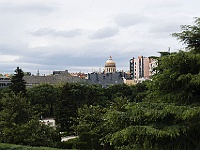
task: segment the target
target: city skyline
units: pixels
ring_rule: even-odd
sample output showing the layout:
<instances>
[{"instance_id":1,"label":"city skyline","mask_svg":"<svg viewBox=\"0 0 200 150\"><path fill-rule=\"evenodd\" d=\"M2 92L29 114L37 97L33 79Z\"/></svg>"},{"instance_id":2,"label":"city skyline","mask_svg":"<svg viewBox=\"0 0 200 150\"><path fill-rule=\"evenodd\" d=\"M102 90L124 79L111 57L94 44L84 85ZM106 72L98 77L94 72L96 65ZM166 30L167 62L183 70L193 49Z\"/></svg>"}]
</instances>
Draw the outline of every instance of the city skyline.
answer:
<instances>
[{"instance_id":1,"label":"city skyline","mask_svg":"<svg viewBox=\"0 0 200 150\"><path fill-rule=\"evenodd\" d=\"M41 74L51 73L55 70L69 70L69 72L90 72L94 69L104 68L105 62L111 54L117 66L117 70L129 71L129 61L132 57L136 57L141 55L146 57L155 55L158 56L158 51L168 51L169 46L173 52L185 47L170 34L181 31L180 25L186 25L193 24L194 18L200 16L199 8L200 2L197 0L185 1L187 0L171 0L167 1L161 0L154 0L150 1L146 0L135 1L129 0L124 1L120 0L101 1L93 0L87 0L83 1L79 0L49 0L48 3L44 0L20 0L16 1L12 0L1 0L0 7L0 73L13 73L18 65L25 72L31 72L35 75L39 69Z\"/></svg>"}]
</instances>

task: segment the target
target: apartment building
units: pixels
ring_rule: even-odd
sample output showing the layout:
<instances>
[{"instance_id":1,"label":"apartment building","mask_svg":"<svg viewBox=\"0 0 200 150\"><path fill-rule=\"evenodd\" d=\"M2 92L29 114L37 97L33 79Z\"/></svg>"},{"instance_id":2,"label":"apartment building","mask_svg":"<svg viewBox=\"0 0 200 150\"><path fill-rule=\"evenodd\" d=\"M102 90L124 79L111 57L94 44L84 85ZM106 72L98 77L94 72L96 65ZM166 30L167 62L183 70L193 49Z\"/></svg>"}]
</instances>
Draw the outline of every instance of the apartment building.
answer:
<instances>
[{"instance_id":1,"label":"apartment building","mask_svg":"<svg viewBox=\"0 0 200 150\"><path fill-rule=\"evenodd\" d=\"M139 78L149 79L153 74L153 69L156 65L156 60L152 58L142 56L138 56L138 58L134 58L134 56L131 60L130 58L130 78L135 79L141 79Z\"/></svg>"}]
</instances>

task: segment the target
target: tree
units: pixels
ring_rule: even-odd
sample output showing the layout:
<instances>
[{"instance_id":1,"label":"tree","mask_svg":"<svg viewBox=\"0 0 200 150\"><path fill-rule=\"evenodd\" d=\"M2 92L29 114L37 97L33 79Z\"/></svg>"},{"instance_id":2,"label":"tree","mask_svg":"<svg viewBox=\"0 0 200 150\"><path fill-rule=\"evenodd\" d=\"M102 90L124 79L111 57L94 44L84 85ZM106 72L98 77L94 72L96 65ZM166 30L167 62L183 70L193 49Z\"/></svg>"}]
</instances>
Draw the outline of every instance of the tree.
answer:
<instances>
[{"instance_id":1,"label":"tree","mask_svg":"<svg viewBox=\"0 0 200 150\"><path fill-rule=\"evenodd\" d=\"M170 149L174 150L183 149L183 150L192 149L198 149L199 145L199 130L200 128L199 123L200 107L181 106L177 106L171 103L150 103L142 102L140 103L130 103L125 106L126 110L121 111L113 110L108 110L104 118L105 130L110 129L108 133L102 138L105 143L109 143L115 147L115 149L134 149L138 150L142 149L157 150L155 149L164 150Z\"/></svg>"},{"instance_id":2,"label":"tree","mask_svg":"<svg viewBox=\"0 0 200 150\"><path fill-rule=\"evenodd\" d=\"M2 105L2 109L0 112L0 142L7 143L38 146L52 146L55 142L60 141L59 134L53 129L47 126L40 123L39 120L38 115L33 113L34 112L30 104L30 100L25 97L21 97L23 96L20 94L8 93L10 94L5 94L3 98L1 99Z\"/></svg>"},{"instance_id":3,"label":"tree","mask_svg":"<svg viewBox=\"0 0 200 150\"><path fill-rule=\"evenodd\" d=\"M200 79L199 81L200 73L200 54L195 54L188 52L179 51L178 53L165 56L164 56L160 58L159 59L158 73L152 77L152 82L149 82L148 86L151 91L152 96L154 96L154 100L158 99L167 102L173 102L185 104L190 104L195 102L199 102L200 94Z\"/></svg>"},{"instance_id":4,"label":"tree","mask_svg":"<svg viewBox=\"0 0 200 150\"><path fill-rule=\"evenodd\" d=\"M18 66L17 69L16 68L14 76L12 76L10 88L15 94L21 93L24 94L26 93L26 83L24 79L23 80L24 75L23 71Z\"/></svg>"},{"instance_id":5,"label":"tree","mask_svg":"<svg viewBox=\"0 0 200 150\"><path fill-rule=\"evenodd\" d=\"M27 97L29 97L31 102L31 104L40 114L40 116L46 117L50 117L54 115L54 111L53 113L54 108L53 108L57 97L57 93L56 88L52 85L45 83L43 84L41 84L28 89L27 92Z\"/></svg>"},{"instance_id":6,"label":"tree","mask_svg":"<svg viewBox=\"0 0 200 150\"><path fill-rule=\"evenodd\" d=\"M71 118L75 118L77 117L77 113L78 105L75 97L77 97L78 96L74 94L78 91L72 88L72 84L68 83L67 83L62 87L61 94L62 95L60 95L56 105L56 120L59 124L61 129L59 130L64 131L71 132L71 125L72 127L75 123L75 121Z\"/></svg>"},{"instance_id":7,"label":"tree","mask_svg":"<svg viewBox=\"0 0 200 150\"><path fill-rule=\"evenodd\" d=\"M133 102L142 102L145 98L147 94L148 90L147 85L148 81L145 81L141 83L137 83L136 85L132 85L131 88L132 93L131 100Z\"/></svg>"},{"instance_id":8,"label":"tree","mask_svg":"<svg viewBox=\"0 0 200 150\"><path fill-rule=\"evenodd\" d=\"M99 105L95 106L89 105L91 106L84 105L84 106L78 109L78 118L77 116L76 120L78 123L78 125L74 126L75 130L77 134L81 134L86 132L90 132L94 133L99 134L103 133L101 129L101 126L103 122L103 116L107 110L100 106Z\"/></svg>"},{"instance_id":9,"label":"tree","mask_svg":"<svg viewBox=\"0 0 200 150\"><path fill-rule=\"evenodd\" d=\"M101 86L97 85L93 85L73 83L67 83L62 86L58 87L59 98L57 99L56 106L56 114L57 120L59 123L62 131L68 131L72 130L69 128L77 122L73 119L71 118L76 118L78 109L79 108L85 105L98 105L105 106L106 104L106 99L104 95L104 90Z\"/></svg>"},{"instance_id":10,"label":"tree","mask_svg":"<svg viewBox=\"0 0 200 150\"><path fill-rule=\"evenodd\" d=\"M78 123L74 128L76 132L79 136L79 141L82 142L87 142L87 148L88 150L97 149L101 149L100 146L101 141L100 140L104 135L106 131L105 132L105 128L101 127L104 122L104 115L106 111L106 109L98 105L94 106L90 105L91 106L84 105L84 106L78 109L78 116L76 119L76 120Z\"/></svg>"},{"instance_id":11,"label":"tree","mask_svg":"<svg viewBox=\"0 0 200 150\"><path fill-rule=\"evenodd\" d=\"M182 32L178 33L173 33L172 36L177 37L177 39L181 41L182 42L184 43L182 44L186 44L186 46L190 51L194 51L196 53L200 53L200 18L195 18L194 25L183 25L181 26Z\"/></svg>"},{"instance_id":12,"label":"tree","mask_svg":"<svg viewBox=\"0 0 200 150\"><path fill-rule=\"evenodd\" d=\"M120 97L130 99L132 94L132 92L130 86L129 86L125 84L115 84L117 85L110 86L110 87L106 89L106 95L108 99L108 100L113 101L115 98Z\"/></svg>"}]
</instances>

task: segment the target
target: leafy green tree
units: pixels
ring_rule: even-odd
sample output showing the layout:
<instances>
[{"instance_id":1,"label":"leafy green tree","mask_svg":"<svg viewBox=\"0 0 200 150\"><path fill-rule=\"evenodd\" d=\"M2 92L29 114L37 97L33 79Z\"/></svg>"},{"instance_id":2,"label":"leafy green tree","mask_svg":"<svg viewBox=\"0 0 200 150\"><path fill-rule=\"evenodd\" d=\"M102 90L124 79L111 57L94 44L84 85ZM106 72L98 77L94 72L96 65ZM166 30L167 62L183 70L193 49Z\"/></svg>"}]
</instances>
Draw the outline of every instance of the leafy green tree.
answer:
<instances>
[{"instance_id":1,"label":"leafy green tree","mask_svg":"<svg viewBox=\"0 0 200 150\"><path fill-rule=\"evenodd\" d=\"M93 149L101 149L100 146L101 141L100 138L102 138L104 136L105 132L105 128L103 128L104 118L104 114L106 113L106 109L98 105L94 106L90 105L91 106L84 105L84 106L78 109L78 116L76 119L77 123L78 122L76 126L74 126L74 129L79 136L79 141L82 142L87 142L87 148L88 150Z\"/></svg>"},{"instance_id":2,"label":"leafy green tree","mask_svg":"<svg viewBox=\"0 0 200 150\"><path fill-rule=\"evenodd\" d=\"M103 124L103 116L107 110L98 105L96 106L89 105L91 106L84 105L84 106L78 109L78 117L76 118L78 123L75 127L74 125L75 130L77 134L80 134L88 132L99 134L103 133L101 127L102 122Z\"/></svg>"},{"instance_id":3,"label":"leafy green tree","mask_svg":"<svg viewBox=\"0 0 200 150\"><path fill-rule=\"evenodd\" d=\"M141 83L138 83L135 85L130 86L132 93L130 101L133 102L140 102L144 101L145 98L148 92L148 87L147 85L149 81L145 81Z\"/></svg>"},{"instance_id":4,"label":"leafy green tree","mask_svg":"<svg viewBox=\"0 0 200 150\"><path fill-rule=\"evenodd\" d=\"M25 97L21 97L23 95L10 93L10 94L3 95L5 96L1 99L2 105L2 109L0 112L0 142L17 144L41 146L53 146L54 142L60 141L60 138L58 133L53 129L47 126L40 123L39 119L33 110L30 104L30 100Z\"/></svg>"},{"instance_id":5,"label":"leafy green tree","mask_svg":"<svg viewBox=\"0 0 200 150\"><path fill-rule=\"evenodd\" d=\"M199 81L200 73L200 54L192 54L194 53L180 51L176 54L161 57L158 62L160 62L158 67L159 73L157 73L152 79L154 80L148 84L151 91L152 96L154 96L154 100L160 98L158 99L163 100L169 102L186 103L190 104L196 102L198 102L200 97L200 90L199 92L200 86L200 79Z\"/></svg>"},{"instance_id":6,"label":"leafy green tree","mask_svg":"<svg viewBox=\"0 0 200 150\"><path fill-rule=\"evenodd\" d=\"M173 33L172 36L177 37L178 41L179 40L185 44L187 48L191 51L194 51L196 53L200 53L200 18L196 18L194 22L196 24L192 25L183 25L181 26L182 32L178 33Z\"/></svg>"},{"instance_id":7,"label":"leafy green tree","mask_svg":"<svg viewBox=\"0 0 200 150\"><path fill-rule=\"evenodd\" d=\"M24 94L26 93L26 83L24 79L23 80L24 75L23 71L18 66L17 69L16 68L14 76L12 76L10 88L15 94L21 93Z\"/></svg>"},{"instance_id":8,"label":"leafy green tree","mask_svg":"<svg viewBox=\"0 0 200 150\"><path fill-rule=\"evenodd\" d=\"M58 88L59 98L58 98L55 106L56 108L56 114L57 120L60 125L62 131L67 130L65 131L69 131L71 130L70 127L75 124L76 124L76 121L72 118L76 118L77 117L78 109L79 108L85 105L98 105L105 106L107 102L104 93L104 89L101 87L97 85L91 85L85 84L79 83L81 84L75 83L67 83L62 86L59 86Z\"/></svg>"},{"instance_id":9,"label":"leafy green tree","mask_svg":"<svg viewBox=\"0 0 200 150\"><path fill-rule=\"evenodd\" d=\"M125 98L130 99L132 95L132 92L130 86L129 86L125 84L118 84L116 85L110 86L110 87L106 89L106 95L108 100L112 101L116 98L119 97L123 97L123 98L127 97Z\"/></svg>"},{"instance_id":10,"label":"leafy green tree","mask_svg":"<svg viewBox=\"0 0 200 150\"><path fill-rule=\"evenodd\" d=\"M99 85L95 85L85 84L86 85L82 85L81 90L82 88L82 100L83 102L81 106L80 107L84 105L99 105L103 106L107 105L107 97L105 95L105 89L103 88Z\"/></svg>"},{"instance_id":11,"label":"leafy green tree","mask_svg":"<svg viewBox=\"0 0 200 150\"><path fill-rule=\"evenodd\" d=\"M105 128L110 128L109 133L102 138L105 142L115 146L116 149L148 149L156 150L154 149L164 150L171 149L175 150L182 149L186 150L189 149L194 149L200 146L198 141L199 133L199 117L200 109L199 107L181 106L177 106L173 104L165 103L146 103L143 102L139 103L129 103L125 108L127 109L124 111L107 111L104 120L106 125Z\"/></svg>"},{"instance_id":12,"label":"leafy green tree","mask_svg":"<svg viewBox=\"0 0 200 150\"><path fill-rule=\"evenodd\" d=\"M50 117L54 116L54 111L53 113L55 102L58 96L56 88L52 85L45 83L42 84L38 85L28 89L27 92L27 97L31 98L30 99L31 103L35 109L36 110L40 113L40 116L46 117Z\"/></svg>"}]
</instances>

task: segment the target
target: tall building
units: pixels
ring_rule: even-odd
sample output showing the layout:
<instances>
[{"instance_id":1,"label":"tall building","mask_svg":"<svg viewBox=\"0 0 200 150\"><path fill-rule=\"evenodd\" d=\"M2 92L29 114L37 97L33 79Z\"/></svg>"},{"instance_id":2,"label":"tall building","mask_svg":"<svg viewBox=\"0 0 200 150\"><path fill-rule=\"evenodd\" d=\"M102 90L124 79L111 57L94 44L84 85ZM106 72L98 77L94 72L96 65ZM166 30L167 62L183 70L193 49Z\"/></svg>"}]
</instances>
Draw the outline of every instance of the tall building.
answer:
<instances>
[{"instance_id":1,"label":"tall building","mask_svg":"<svg viewBox=\"0 0 200 150\"><path fill-rule=\"evenodd\" d=\"M154 59L141 56L138 56L138 58L134 58L134 56L131 60L130 58L130 76L132 79L136 79L143 78L148 79L153 73L153 69L156 65L156 61Z\"/></svg>"},{"instance_id":2,"label":"tall building","mask_svg":"<svg viewBox=\"0 0 200 150\"><path fill-rule=\"evenodd\" d=\"M116 71L116 64L114 60L113 62L111 55L108 60L105 62L105 66L104 73L115 73Z\"/></svg>"}]
</instances>

